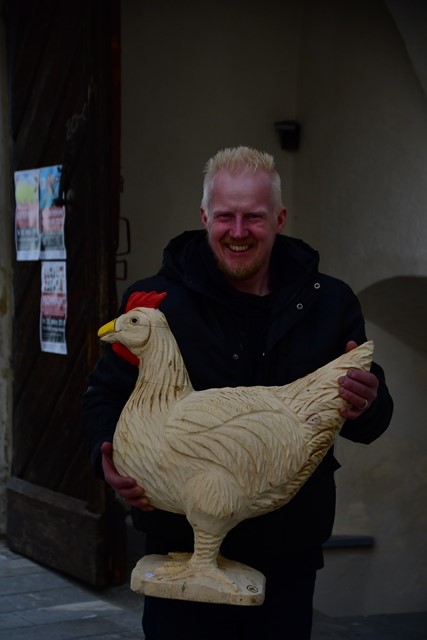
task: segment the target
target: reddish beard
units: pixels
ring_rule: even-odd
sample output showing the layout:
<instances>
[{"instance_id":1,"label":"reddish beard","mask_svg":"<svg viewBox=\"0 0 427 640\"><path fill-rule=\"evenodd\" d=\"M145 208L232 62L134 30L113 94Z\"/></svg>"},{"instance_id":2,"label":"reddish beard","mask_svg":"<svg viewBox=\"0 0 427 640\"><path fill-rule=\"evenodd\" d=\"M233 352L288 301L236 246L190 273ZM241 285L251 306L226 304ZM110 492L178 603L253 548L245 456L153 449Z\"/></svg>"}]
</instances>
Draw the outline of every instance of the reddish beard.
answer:
<instances>
[{"instance_id":1,"label":"reddish beard","mask_svg":"<svg viewBox=\"0 0 427 640\"><path fill-rule=\"evenodd\" d=\"M263 262L259 259L255 259L248 263L231 265L223 259L214 254L218 269L228 278L235 280L245 280L256 275L263 266Z\"/></svg>"}]
</instances>

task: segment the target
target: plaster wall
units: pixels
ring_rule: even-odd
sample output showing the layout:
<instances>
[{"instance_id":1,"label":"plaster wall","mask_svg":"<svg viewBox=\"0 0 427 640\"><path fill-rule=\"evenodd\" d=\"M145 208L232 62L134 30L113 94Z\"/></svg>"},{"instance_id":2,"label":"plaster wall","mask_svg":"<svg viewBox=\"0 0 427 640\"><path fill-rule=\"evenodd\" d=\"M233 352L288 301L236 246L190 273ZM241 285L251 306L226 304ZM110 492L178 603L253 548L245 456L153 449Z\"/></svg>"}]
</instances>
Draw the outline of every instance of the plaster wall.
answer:
<instances>
[{"instance_id":1,"label":"plaster wall","mask_svg":"<svg viewBox=\"0 0 427 640\"><path fill-rule=\"evenodd\" d=\"M295 158L294 175L295 232L321 251L323 269L350 282L357 292L375 282L397 275L427 275L427 259L427 100L397 27L382 0L341 1L330 0L320 3L309 0L305 6L300 55L298 104L297 111L303 127L303 146Z\"/></svg>"},{"instance_id":2,"label":"plaster wall","mask_svg":"<svg viewBox=\"0 0 427 640\"><path fill-rule=\"evenodd\" d=\"M279 172L283 177L286 202L292 203L292 155L281 150L274 123L279 120L295 118L299 28L302 4L296 0L266 0L261 7L258 2L216 0L210 3L191 2L182 4L167 0L156 2L122 0L122 164L124 184L121 207L122 215L131 219L132 251L128 259L128 282L150 274L159 268L163 248L170 238L185 230L200 227L199 214L203 168L207 160L220 148L242 144L264 148L276 156Z\"/></svg>"},{"instance_id":3,"label":"plaster wall","mask_svg":"<svg viewBox=\"0 0 427 640\"><path fill-rule=\"evenodd\" d=\"M12 452L12 382L11 359L11 325L12 319L11 302L12 298L11 275L10 216L10 206L8 150L7 90L6 75L6 60L4 22L0 19L0 220L1 224L0 243L0 534L5 534L6 528L6 484L9 478Z\"/></svg>"}]
</instances>

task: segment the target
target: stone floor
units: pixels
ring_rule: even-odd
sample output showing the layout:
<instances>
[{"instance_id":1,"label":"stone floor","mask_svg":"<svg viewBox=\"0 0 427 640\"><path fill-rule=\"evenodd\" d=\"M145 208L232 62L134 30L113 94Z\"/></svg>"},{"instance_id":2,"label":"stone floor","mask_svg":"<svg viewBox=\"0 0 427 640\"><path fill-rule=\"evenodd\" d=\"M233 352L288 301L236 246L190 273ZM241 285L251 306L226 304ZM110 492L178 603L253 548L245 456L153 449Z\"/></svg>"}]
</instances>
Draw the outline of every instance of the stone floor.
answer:
<instances>
[{"instance_id":1,"label":"stone floor","mask_svg":"<svg viewBox=\"0 0 427 640\"><path fill-rule=\"evenodd\" d=\"M132 592L127 585L101 590L92 589L13 552L8 548L4 540L0 540L0 638L6 640L69 640L88 638L107 640L142 640L141 621L142 602L141 597ZM359 617L331 618L315 612L312 640L427 640L427 612Z\"/></svg>"}]
</instances>

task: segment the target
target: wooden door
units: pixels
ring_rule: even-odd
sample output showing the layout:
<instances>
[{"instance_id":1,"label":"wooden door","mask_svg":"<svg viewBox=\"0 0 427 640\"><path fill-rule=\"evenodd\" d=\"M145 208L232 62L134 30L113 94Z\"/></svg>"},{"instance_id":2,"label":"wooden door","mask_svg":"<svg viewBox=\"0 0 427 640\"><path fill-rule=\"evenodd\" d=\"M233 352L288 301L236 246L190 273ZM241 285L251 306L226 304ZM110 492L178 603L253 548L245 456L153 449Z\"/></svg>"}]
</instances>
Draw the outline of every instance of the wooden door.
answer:
<instances>
[{"instance_id":1,"label":"wooden door","mask_svg":"<svg viewBox=\"0 0 427 640\"><path fill-rule=\"evenodd\" d=\"M94 585L103 585L122 582L125 572L125 537L124 512L102 482L94 478L80 426L80 405L87 378L101 352L96 331L116 310L115 271L119 211L119 153L120 3L116 0L75 0L68 2L53 0L11 0L6 4L12 165L14 171L62 164L61 193L66 203L65 230L68 310L66 327L67 355L41 352L39 332L41 273L41 261L14 261L13 371L14 375L13 462L12 475L8 488L8 544L16 551Z\"/></svg>"}]
</instances>

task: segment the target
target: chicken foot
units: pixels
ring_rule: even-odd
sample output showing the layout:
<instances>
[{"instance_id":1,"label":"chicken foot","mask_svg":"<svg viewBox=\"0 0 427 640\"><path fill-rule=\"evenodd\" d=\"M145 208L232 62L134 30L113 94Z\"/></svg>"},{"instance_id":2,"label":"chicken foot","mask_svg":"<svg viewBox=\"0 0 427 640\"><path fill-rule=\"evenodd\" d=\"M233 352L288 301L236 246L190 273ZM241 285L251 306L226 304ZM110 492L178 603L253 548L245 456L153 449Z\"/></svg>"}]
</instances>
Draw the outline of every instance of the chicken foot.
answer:
<instances>
[{"instance_id":1,"label":"chicken foot","mask_svg":"<svg viewBox=\"0 0 427 640\"><path fill-rule=\"evenodd\" d=\"M215 535L201 530L194 526L195 541L193 554L172 552L168 554L168 560L160 567L156 569L155 574L156 578L161 579L163 577L172 580L193 579L199 577L209 578L216 583L234 591L238 591L237 584L219 567L226 565L227 560L219 554L219 549L224 536Z\"/></svg>"},{"instance_id":2,"label":"chicken foot","mask_svg":"<svg viewBox=\"0 0 427 640\"><path fill-rule=\"evenodd\" d=\"M138 562L131 575L131 588L136 592L159 597L182 599L206 602L246 605L258 605L263 603L265 579L261 573L243 564L226 559L218 552L224 536L209 533L194 526L195 541L193 554L189 553L171 552L167 556L157 555L146 555Z\"/></svg>"}]
</instances>

